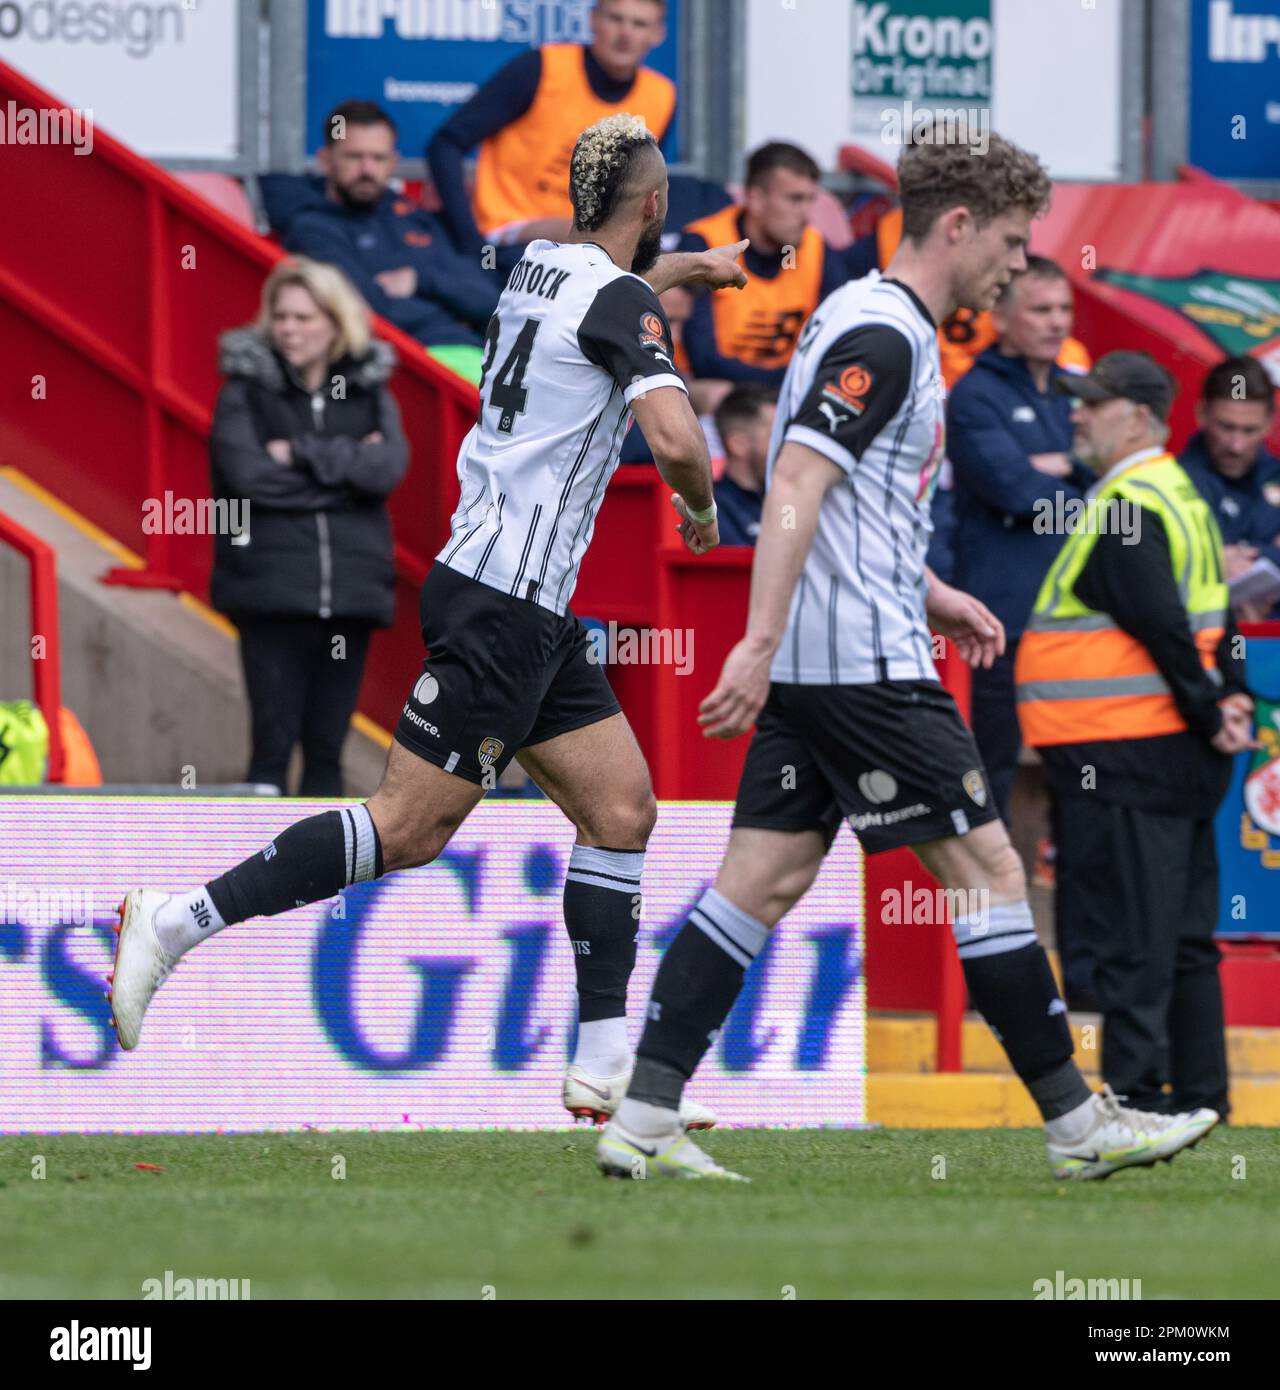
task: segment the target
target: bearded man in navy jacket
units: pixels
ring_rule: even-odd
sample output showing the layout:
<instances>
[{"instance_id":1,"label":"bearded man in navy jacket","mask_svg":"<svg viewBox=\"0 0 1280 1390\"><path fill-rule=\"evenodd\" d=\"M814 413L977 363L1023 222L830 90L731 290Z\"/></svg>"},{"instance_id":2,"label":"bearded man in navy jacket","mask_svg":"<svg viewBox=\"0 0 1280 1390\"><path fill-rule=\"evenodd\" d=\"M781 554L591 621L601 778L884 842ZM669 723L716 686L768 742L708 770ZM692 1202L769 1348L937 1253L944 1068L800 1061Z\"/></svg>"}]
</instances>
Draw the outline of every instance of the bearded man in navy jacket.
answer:
<instances>
[{"instance_id":1,"label":"bearded man in navy jacket","mask_svg":"<svg viewBox=\"0 0 1280 1390\"><path fill-rule=\"evenodd\" d=\"M482 337L503 287L499 275L454 248L442 221L392 191L389 184L397 166L396 129L391 117L373 102L352 99L337 106L326 119L324 144L318 155L323 178L276 174L260 180L269 215L287 250L339 267L360 292L370 308L430 348L473 348L477 379Z\"/></svg>"}]
</instances>

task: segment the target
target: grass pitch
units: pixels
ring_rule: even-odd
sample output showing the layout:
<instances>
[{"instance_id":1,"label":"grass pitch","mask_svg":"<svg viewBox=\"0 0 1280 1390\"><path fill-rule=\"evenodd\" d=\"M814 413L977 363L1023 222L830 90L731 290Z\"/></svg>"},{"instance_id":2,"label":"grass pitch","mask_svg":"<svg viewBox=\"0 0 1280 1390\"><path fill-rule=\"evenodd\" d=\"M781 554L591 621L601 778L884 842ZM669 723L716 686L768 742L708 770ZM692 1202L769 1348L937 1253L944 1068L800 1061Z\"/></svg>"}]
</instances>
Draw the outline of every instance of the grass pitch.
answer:
<instances>
[{"instance_id":1,"label":"grass pitch","mask_svg":"<svg viewBox=\"0 0 1280 1390\"><path fill-rule=\"evenodd\" d=\"M1038 1278L1141 1278L1143 1298L1277 1298L1280 1279L1271 1233L1280 1193L1280 1131L1225 1128L1167 1166L1118 1173L1104 1182L1056 1183L1049 1177L1040 1131L722 1132L705 1138L715 1157L753 1178L751 1185L603 1180L593 1167L594 1132L506 1133L319 1134L212 1137L37 1137L0 1139L0 1297L140 1298L148 1278L248 1278L253 1300L276 1298L992 1298L1031 1299ZM46 1177L32 1179L34 1156L45 1156ZM345 1178L335 1178L336 1155L345 1161Z\"/></svg>"}]
</instances>

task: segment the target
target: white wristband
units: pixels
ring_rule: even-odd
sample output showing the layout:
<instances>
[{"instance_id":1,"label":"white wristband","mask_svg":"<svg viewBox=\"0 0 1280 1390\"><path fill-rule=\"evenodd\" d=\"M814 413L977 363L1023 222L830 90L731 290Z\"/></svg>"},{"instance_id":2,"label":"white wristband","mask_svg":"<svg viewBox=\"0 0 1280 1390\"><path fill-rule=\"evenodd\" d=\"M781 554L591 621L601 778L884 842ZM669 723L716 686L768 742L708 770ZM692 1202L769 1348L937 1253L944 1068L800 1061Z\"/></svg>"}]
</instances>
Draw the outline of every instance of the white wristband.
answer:
<instances>
[{"instance_id":1,"label":"white wristband","mask_svg":"<svg viewBox=\"0 0 1280 1390\"><path fill-rule=\"evenodd\" d=\"M689 518L697 524L702 525L708 524L715 519L718 513L717 505L714 500L708 509L698 511L689 506L686 499L685 505Z\"/></svg>"}]
</instances>

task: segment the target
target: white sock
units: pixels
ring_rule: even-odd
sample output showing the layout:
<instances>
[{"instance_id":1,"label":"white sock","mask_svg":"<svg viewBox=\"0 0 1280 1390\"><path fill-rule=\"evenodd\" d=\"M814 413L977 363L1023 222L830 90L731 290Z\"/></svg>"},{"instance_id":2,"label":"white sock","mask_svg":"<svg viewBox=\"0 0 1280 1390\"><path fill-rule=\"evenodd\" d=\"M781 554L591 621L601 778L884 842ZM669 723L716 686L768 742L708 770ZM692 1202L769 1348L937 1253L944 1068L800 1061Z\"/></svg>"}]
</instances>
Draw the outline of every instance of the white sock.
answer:
<instances>
[{"instance_id":1,"label":"white sock","mask_svg":"<svg viewBox=\"0 0 1280 1390\"><path fill-rule=\"evenodd\" d=\"M208 937L223 929L226 925L206 887L202 885L185 893L174 893L157 913L155 921L156 935L162 947L171 954L180 956Z\"/></svg>"},{"instance_id":2,"label":"white sock","mask_svg":"<svg viewBox=\"0 0 1280 1390\"><path fill-rule=\"evenodd\" d=\"M1095 1097L1091 1095L1089 1099L1065 1114L1045 1123L1045 1129L1049 1139L1055 1143L1066 1145L1072 1145L1081 1142L1095 1126L1097 1118L1095 1103Z\"/></svg>"},{"instance_id":3,"label":"white sock","mask_svg":"<svg viewBox=\"0 0 1280 1390\"><path fill-rule=\"evenodd\" d=\"M665 1137L681 1128L677 1111L626 1097L618 1108L615 1118L621 1127L640 1137Z\"/></svg>"},{"instance_id":4,"label":"white sock","mask_svg":"<svg viewBox=\"0 0 1280 1390\"><path fill-rule=\"evenodd\" d=\"M613 1077L631 1069L632 1057L627 1035L625 1017L580 1023L573 1062L597 1077Z\"/></svg>"}]
</instances>

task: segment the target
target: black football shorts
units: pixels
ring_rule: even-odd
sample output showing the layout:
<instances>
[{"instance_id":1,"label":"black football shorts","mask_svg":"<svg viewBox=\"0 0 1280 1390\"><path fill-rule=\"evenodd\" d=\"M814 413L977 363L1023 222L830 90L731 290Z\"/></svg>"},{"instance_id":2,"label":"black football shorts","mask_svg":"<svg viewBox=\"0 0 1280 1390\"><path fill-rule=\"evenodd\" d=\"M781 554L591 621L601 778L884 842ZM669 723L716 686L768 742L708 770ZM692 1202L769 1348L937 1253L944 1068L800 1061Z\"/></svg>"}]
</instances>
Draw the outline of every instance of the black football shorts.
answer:
<instances>
[{"instance_id":1,"label":"black football shorts","mask_svg":"<svg viewBox=\"0 0 1280 1390\"><path fill-rule=\"evenodd\" d=\"M733 825L793 832L817 829L829 847L845 818L868 853L954 836L997 819L978 749L951 695L938 682L914 680L848 685L773 684L747 752L736 803Z\"/></svg>"},{"instance_id":2,"label":"black football shorts","mask_svg":"<svg viewBox=\"0 0 1280 1390\"><path fill-rule=\"evenodd\" d=\"M428 656L406 701L395 731L395 739L413 753L477 785L498 777L518 751L621 712L584 625L571 613L560 616L528 600L516 598L436 563L423 584L420 603L422 633Z\"/></svg>"}]
</instances>

